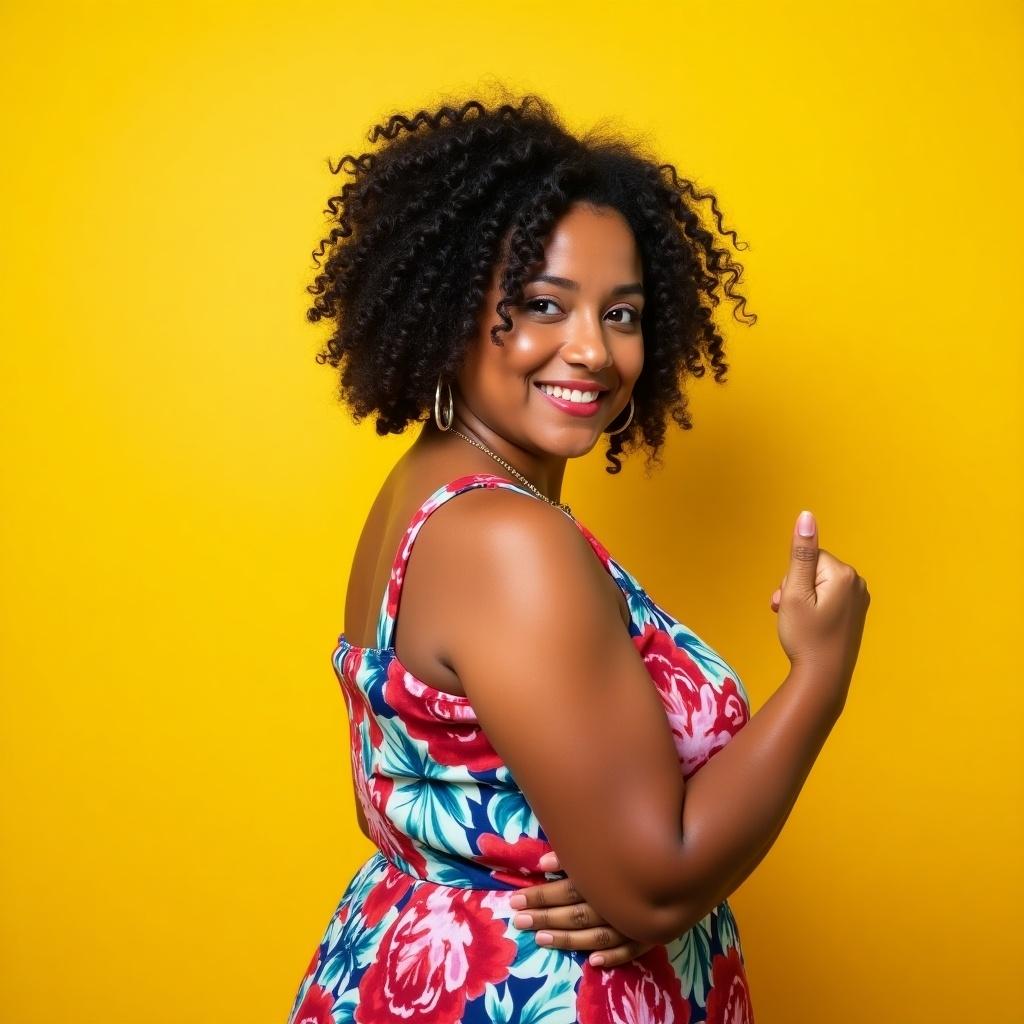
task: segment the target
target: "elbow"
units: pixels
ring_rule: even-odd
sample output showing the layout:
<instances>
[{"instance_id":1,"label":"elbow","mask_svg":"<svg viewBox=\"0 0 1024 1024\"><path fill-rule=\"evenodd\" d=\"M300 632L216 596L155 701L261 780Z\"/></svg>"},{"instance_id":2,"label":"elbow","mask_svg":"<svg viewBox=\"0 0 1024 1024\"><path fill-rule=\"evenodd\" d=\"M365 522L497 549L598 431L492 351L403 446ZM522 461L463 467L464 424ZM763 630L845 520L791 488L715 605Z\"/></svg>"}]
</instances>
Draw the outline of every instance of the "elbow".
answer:
<instances>
[{"instance_id":1,"label":"elbow","mask_svg":"<svg viewBox=\"0 0 1024 1024\"><path fill-rule=\"evenodd\" d=\"M686 900L672 907L652 908L647 931L648 936L644 941L660 944L667 944L684 935L706 916L711 909L705 902Z\"/></svg>"},{"instance_id":2,"label":"elbow","mask_svg":"<svg viewBox=\"0 0 1024 1024\"><path fill-rule=\"evenodd\" d=\"M710 913L718 903L710 897L689 896L681 898L669 904L650 904L638 915L632 931L623 932L636 940L652 944L667 944L684 935Z\"/></svg>"},{"instance_id":3,"label":"elbow","mask_svg":"<svg viewBox=\"0 0 1024 1024\"><path fill-rule=\"evenodd\" d=\"M609 924L622 934L633 940L654 945L667 944L682 936L707 915L715 904L707 898L693 893L686 894L678 892L671 899L654 898L649 894L636 893L633 897L602 915Z\"/></svg>"},{"instance_id":4,"label":"elbow","mask_svg":"<svg viewBox=\"0 0 1024 1024\"><path fill-rule=\"evenodd\" d=\"M695 858L692 843L690 848L673 850L673 855L651 866L643 877L646 884L638 902L643 909L637 916L639 920L637 930L644 934L630 935L647 943L666 944L685 935L718 906L726 895L719 872L711 869L703 858Z\"/></svg>"},{"instance_id":5,"label":"elbow","mask_svg":"<svg viewBox=\"0 0 1024 1024\"><path fill-rule=\"evenodd\" d=\"M644 933L631 936L648 943L666 944L684 935L704 918L721 902L722 894L717 880L697 871L692 861L685 865L685 871L677 860L672 870L661 873L652 872L646 876L647 886L637 902L640 908L635 925L636 931Z\"/></svg>"},{"instance_id":6,"label":"elbow","mask_svg":"<svg viewBox=\"0 0 1024 1024\"><path fill-rule=\"evenodd\" d=\"M664 944L675 938L685 930L682 925L685 915L684 909L676 900L664 901L654 897L642 887L630 885L628 877L619 876L618 882L603 896L596 891L589 895L584 891L584 896L602 921L629 939L653 945Z\"/></svg>"}]
</instances>

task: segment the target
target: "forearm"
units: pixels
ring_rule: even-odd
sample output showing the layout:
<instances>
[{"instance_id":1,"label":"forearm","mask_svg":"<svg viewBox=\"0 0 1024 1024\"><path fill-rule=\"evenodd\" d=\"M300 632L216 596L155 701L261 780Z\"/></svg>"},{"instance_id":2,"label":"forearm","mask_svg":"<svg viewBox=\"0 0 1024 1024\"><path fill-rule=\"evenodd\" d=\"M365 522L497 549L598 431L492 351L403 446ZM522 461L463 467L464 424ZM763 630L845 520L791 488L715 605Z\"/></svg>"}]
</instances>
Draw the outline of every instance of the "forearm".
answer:
<instances>
[{"instance_id":1,"label":"forearm","mask_svg":"<svg viewBox=\"0 0 1024 1024\"><path fill-rule=\"evenodd\" d=\"M722 880L721 898L717 899L711 906L716 906L721 900L730 897L753 872L765 857L774 844L780 834L796 800L798 794L794 794L792 800L781 816L776 826L767 838L751 851L728 881Z\"/></svg>"},{"instance_id":2,"label":"forearm","mask_svg":"<svg viewBox=\"0 0 1024 1024\"><path fill-rule=\"evenodd\" d=\"M776 824L768 836L748 852L748 856L744 858L731 878L727 880L721 879L722 899L727 898L750 876L774 845L780 834L800 792L794 791L787 806L782 809Z\"/></svg>"},{"instance_id":3,"label":"forearm","mask_svg":"<svg viewBox=\"0 0 1024 1024\"><path fill-rule=\"evenodd\" d=\"M657 932L671 936L680 935L726 898L760 862L781 830L812 767L845 703L845 688L828 675L805 668L792 668L783 683L738 733L687 781L682 812L682 838L668 865L659 870L654 912Z\"/></svg>"}]
</instances>

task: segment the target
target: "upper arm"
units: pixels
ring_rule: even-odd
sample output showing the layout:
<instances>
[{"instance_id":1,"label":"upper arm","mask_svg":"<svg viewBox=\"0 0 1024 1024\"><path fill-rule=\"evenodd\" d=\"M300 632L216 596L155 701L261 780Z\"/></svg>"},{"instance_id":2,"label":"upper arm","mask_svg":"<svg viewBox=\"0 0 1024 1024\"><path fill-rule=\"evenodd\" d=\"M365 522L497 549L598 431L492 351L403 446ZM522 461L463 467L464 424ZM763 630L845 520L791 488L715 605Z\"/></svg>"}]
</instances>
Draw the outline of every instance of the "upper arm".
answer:
<instances>
[{"instance_id":1,"label":"upper arm","mask_svg":"<svg viewBox=\"0 0 1024 1024\"><path fill-rule=\"evenodd\" d=\"M638 939L662 930L664 896L682 845L681 828L684 781L664 708L641 657L620 618L617 604L602 578L606 571L580 531L566 518L531 498L502 491L483 493L462 509L457 528L458 555L445 596L454 616L446 638L450 660L495 751L508 766L570 877L599 914L625 934Z\"/></svg>"}]
</instances>

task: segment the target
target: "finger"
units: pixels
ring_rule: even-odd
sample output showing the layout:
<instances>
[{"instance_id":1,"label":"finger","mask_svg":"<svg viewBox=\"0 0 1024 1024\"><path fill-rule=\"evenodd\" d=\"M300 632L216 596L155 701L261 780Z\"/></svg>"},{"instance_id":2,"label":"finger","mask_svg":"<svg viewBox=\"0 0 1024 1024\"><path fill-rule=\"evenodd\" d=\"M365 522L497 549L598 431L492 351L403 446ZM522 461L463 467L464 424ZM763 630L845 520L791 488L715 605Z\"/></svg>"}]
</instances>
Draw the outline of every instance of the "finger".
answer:
<instances>
[{"instance_id":1,"label":"finger","mask_svg":"<svg viewBox=\"0 0 1024 1024\"><path fill-rule=\"evenodd\" d=\"M792 580L791 586L800 597L812 597L815 593L815 581L817 574L818 552L818 529L813 513L804 510L798 517L791 535L791 560L788 575Z\"/></svg>"},{"instance_id":2,"label":"finger","mask_svg":"<svg viewBox=\"0 0 1024 1024\"><path fill-rule=\"evenodd\" d=\"M620 945L625 937L609 927L601 926L595 928L572 931L549 929L535 933L537 944L547 948L578 950L602 950Z\"/></svg>"},{"instance_id":3,"label":"finger","mask_svg":"<svg viewBox=\"0 0 1024 1024\"><path fill-rule=\"evenodd\" d=\"M595 967L614 967L630 962L653 948L652 944L640 942L635 940L629 940L619 945L594 953L588 958L588 962Z\"/></svg>"},{"instance_id":4,"label":"finger","mask_svg":"<svg viewBox=\"0 0 1024 1024\"><path fill-rule=\"evenodd\" d=\"M781 588L777 588L773 593L770 602L771 608L773 612L777 612L781 599Z\"/></svg>"},{"instance_id":5,"label":"finger","mask_svg":"<svg viewBox=\"0 0 1024 1024\"><path fill-rule=\"evenodd\" d=\"M582 902L582 897L569 878L565 878L520 889L510 900L510 905L515 909L521 910L538 908L543 909L568 905Z\"/></svg>"},{"instance_id":6,"label":"finger","mask_svg":"<svg viewBox=\"0 0 1024 1024\"><path fill-rule=\"evenodd\" d=\"M560 862L556 853L552 850L540 857L538 862L540 867L545 871L551 873L557 872L561 870Z\"/></svg>"},{"instance_id":7,"label":"finger","mask_svg":"<svg viewBox=\"0 0 1024 1024\"><path fill-rule=\"evenodd\" d=\"M602 925L611 928L586 901L566 906L547 909L532 909L518 912L514 915L513 924L518 928L526 930L557 929L562 930L578 930Z\"/></svg>"}]
</instances>

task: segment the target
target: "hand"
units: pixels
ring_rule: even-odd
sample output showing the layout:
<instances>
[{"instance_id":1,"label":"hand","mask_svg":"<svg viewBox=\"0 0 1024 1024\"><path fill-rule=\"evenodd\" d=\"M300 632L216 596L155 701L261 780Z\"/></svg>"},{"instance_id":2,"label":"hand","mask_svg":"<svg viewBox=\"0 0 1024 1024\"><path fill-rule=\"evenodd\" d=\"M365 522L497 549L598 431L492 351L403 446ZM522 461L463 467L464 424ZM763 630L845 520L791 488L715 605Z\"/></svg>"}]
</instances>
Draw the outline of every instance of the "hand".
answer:
<instances>
[{"instance_id":1,"label":"hand","mask_svg":"<svg viewBox=\"0 0 1024 1024\"><path fill-rule=\"evenodd\" d=\"M771 609L779 613L778 630L780 641L791 663L806 663L832 670L838 685L846 692L857 658L870 597L865 580L850 566L819 547L817 523L809 512L799 517L791 539L791 568L771 597ZM799 532L800 520L806 514L810 534L806 537Z\"/></svg>"},{"instance_id":2,"label":"hand","mask_svg":"<svg viewBox=\"0 0 1024 1024\"><path fill-rule=\"evenodd\" d=\"M593 966L610 967L626 963L650 950L654 945L629 939L606 923L579 894L569 878L522 888L513 897L515 909L519 910L512 923L525 930L542 929L553 937L550 942L543 942L538 935L538 944L553 948L577 950L600 950L588 959ZM540 867L551 873L560 870L557 856L553 851L540 858ZM518 905L521 897L525 899L521 909ZM527 924L525 914L531 919Z\"/></svg>"}]
</instances>

